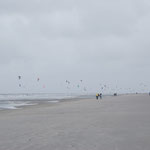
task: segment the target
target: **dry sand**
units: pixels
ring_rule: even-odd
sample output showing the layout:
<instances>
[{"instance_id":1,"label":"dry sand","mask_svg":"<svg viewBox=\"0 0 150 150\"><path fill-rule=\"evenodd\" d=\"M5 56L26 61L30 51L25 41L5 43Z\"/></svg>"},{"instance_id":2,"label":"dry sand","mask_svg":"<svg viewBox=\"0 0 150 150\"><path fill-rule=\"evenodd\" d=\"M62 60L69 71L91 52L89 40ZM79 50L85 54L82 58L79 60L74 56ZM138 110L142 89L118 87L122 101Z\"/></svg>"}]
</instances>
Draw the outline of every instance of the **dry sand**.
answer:
<instances>
[{"instance_id":1,"label":"dry sand","mask_svg":"<svg viewBox=\"0 0 150 150\"><path fill-rule=\"evenodd\" d=\"M127 96L107 97L102 99L98 101L94 99L83 100L67 102L52 105L50 104L43 104L41 105L24 107L23 109L15 110L0 111L0 150L150 150L150 97L147 95L125 95Z\"/></svg>"}]
</instances>

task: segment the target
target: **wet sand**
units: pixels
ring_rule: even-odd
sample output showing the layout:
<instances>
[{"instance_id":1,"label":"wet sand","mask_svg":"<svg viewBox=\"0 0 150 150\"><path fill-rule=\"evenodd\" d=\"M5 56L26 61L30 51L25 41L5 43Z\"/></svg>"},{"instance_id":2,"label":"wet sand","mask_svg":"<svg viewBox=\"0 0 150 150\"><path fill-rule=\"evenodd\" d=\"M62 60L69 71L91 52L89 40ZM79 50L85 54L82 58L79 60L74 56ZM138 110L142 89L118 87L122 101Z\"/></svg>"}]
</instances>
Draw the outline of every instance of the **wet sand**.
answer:
<instances>
[{"instance_id":1,"label":"wet sand","mask_svg":"<svg viewBox=\"0 0 150 150\"><path fill-rule=\"evenodd\" d=\"M39 105L29 106L25 106L23 109L13 110L0 111L0 150L68 150L150 150L150 96L146 95L123 95L125 96L107 97L102 99L98 101L95 99L87 99L75 101L58 103L55 104L45 103Z\"/></svg>"}]
</instances>

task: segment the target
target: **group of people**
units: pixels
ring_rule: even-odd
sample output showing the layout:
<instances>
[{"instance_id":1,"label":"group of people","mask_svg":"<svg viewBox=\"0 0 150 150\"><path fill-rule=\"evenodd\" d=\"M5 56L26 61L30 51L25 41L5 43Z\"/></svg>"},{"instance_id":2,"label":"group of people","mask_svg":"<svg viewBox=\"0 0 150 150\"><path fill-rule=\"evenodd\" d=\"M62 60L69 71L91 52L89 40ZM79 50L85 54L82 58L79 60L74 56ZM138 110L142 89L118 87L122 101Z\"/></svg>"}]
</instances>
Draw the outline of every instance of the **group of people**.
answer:
<instances>
[{"instance_id":1,"label":"group of people","mask_svg":"<svg viewBox=\"0 0 150 150\"><path fill-rule=\"evenodd\" d=\"M98 94L100 93L97 93L96 96L97 101L100 96L100 99L102 99L102 93Z\"/></svg>"},{"instance_id":2,"label":"group of people","mask_svg":"<svg viewBox=\"0 0 150 150\"><path fill-rule=\"evenodd\" d=\"M97 101L98 100L100 96L100 99L102 99L102 93L98 94L100 93L97 93L96 96ZM114 96L117 96L117 93L114 93ZM150 93L149 91L149 95L150 97ZM138 94L137 92L136 94Z\"/></svg>"}]
</instances>

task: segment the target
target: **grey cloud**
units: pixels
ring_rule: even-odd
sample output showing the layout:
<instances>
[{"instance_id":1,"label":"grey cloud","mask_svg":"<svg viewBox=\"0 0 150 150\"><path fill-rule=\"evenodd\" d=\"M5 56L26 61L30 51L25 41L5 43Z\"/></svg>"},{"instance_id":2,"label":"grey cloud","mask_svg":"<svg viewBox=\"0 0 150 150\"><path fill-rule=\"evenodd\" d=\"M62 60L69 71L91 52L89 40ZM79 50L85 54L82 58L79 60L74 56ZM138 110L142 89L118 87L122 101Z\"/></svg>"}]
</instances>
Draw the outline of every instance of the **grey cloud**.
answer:
<instances>
[{"instance_id":1,"label":"grey cloud","mask_svg":"<svg viewBox=\"0 0 150 150\"><path fill-rule=\"evenodd\" d=\"M44 89L49 92L58 89L61 91L66 91L65 86L61 88L59 87L59 83L65 81L66 77L75 82L81 78L85 78L86 84L94 90L98 90L98 82L105 82L109 83L135 87L136 83L142 80L146 82L150 73L148 68L150 64L149 57L150 53L149 38L149 29L150 23L149 19L150 15L150 2L147 0L133 0L121 1L117 0L113 1L109 0L94 1L88 0L60 0L56 1L40 0L33 0L29 1L21 0L1 0L0 4L0 64L2 73L1 78L8 77L10 81L6 83L7 80L0 80L2 86L6 84L5 92L15 91L15 83L13 83L9 86L13 75L13 79L19 73L25 76L24 82L28 82L27 78L39 76L43 78L43 82L46 82L49 89ZM41 92L40 89L31 88L31 91ZM6 87L10 86L9 91ZM58 85L54 85L57 81Z\"/></svg>"}]
</instances>

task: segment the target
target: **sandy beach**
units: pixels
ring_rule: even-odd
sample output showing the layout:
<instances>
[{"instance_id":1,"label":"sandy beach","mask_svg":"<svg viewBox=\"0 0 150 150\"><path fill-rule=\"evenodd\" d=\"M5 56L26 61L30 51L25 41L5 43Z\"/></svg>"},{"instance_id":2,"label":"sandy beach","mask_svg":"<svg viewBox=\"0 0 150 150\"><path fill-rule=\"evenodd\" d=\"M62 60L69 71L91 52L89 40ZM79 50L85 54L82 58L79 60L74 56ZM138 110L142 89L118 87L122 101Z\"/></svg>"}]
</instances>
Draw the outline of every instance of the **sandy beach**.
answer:
<instances>
[{"instance_id":1,"label":"sandy beach","mask_svg":"<svg viewBox=\"0 0 150 150\"><path fill-rule=\"evenodd\" d=\"M147 94L140 95L128 95L112 97L106 97L101 100L97 101L96 99L84 99L76 101L57 103L56 104L44 103L39 105L31 106L26 106L22 109L0 111L0 150L68 150L150 150L150 98Z\"/></svg>"}]
</instances>

